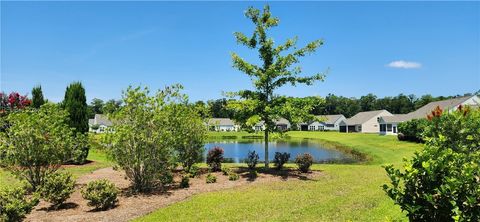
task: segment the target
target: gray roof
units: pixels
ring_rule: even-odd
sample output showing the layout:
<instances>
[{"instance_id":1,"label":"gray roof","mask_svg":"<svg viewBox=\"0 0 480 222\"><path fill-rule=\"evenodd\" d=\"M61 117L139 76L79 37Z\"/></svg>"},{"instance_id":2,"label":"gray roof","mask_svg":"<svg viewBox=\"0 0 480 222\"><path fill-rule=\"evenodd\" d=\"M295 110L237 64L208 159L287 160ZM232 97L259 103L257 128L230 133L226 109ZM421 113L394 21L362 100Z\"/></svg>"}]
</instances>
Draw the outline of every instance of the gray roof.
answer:
<instances>
[{"instance_id":1,"label":"gray roof","mask_svg":"<svg viewBox=\"0 0 480 222\"><path fill-rule=\"evenodd\" d=\"M326 124L333 124L339 119L345 116L341 114L336 114L338 115L324 115L318 116L316 117L320 118L324 120L322 122Z\"/></svg>"},{"instance_id":2,"label":"gray roof","mask_svg":"<svg viewBox=\"0 0 480 222\"><path fill-rule=\"evenodd\" d=\"M89 119L89 124L94 125L94 124L107 126L109 127L113 125L111 121L108 119L106 115L99 114L95 114L94 119Z\"/></svg>"},{"instance_id":3,"label":"gray roof","mask_svg":"<svg viewBox=\"0 0 480 222\"><path fill-rule=\"evenodd\" d=\"M287 119L283 118L281 118L275 121L276 126L277 125L282 124L290 125L290 123ZM260 121L256 124L254 125L256 126L262 126L264 125L264 121Z\"/></svg>"},{"instance_id":4,"label":"gray roof","mask_svg":"<svg viewBox=\"0 0 480 222\"><path fill-rule=\"evenodd\" d=\"M360 112L355 115L352 117L346 120L346 124L349 125L358 125L362 124L371 119L385 112L391 115L387 110L378 110L374 111Z\"/></svg>"},{"instance_id":5,"label":"gray roof","mask_svg":"<svg viewBox=\"0 0 480 222\"><path fill-rule=\"evenodd\" d=\"M212 118L208 120L208 124L211 125L226 125L231 126L235 125L234 121L228 118Z\"/></svg>"},{"instance_id":6,"label":"gray roof","mask_svg":"<svg viewBox=\"0 0 480 222\"><path fill-rule=\"evenodd\" d=\"M382 117L383 120L388 123L396 123L401 122L408 121L412 119L419 119L426 118L428 114L430 114L437 106L441 108L443 110L451 110L451 109L456 107L473 97L474 96L465 96L463 97L459 97L440 101L432 102L431 102L416 110L407 114L396 114L393 116L388 116Z\"/></svg>"}]
</instances>

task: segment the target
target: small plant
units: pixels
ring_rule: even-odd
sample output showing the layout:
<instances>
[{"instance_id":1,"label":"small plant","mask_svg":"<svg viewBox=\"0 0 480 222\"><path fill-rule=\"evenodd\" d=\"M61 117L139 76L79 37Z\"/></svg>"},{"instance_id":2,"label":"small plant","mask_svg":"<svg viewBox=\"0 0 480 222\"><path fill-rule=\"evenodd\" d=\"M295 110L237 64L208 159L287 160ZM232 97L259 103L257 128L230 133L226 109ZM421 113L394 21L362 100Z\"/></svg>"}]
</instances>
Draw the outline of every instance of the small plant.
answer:
<instances>
[{"instance_id":1,"label":"small plant","mask_svg":"<svg viewBox=\"0 0 480 222\"><path fill-rule=\"evenodd\" d=\"M61 172L57 172L46 176L44 183L41 187L39 191L40 197L45 200L51 203L53 208L56 209L66 201L74 191L75 181L70 173Z\"/></svg>"},{"instance_id":2,"label":"small plant","mask_svg":"<svg viewBox=\"0 0 480 222\"><path fill-rule=\"evenodd\" d=\"M281 170L282 169L284 164L287 163L290 157L290 153L284 152L285 153L275 152L274 162L273 160L273 162L277 170Z\"/></svg>"},{"instance_id":3,"label":"small plant","mask_svg":"<svg viewBox=\"0 0 480 222\"><path fill-rule=\"evenodd\" d=\"M216 177L215 175L209 173L208 175L207 173L206 179L206 183L216 183L217 178Z\"/></svg>"},{"instance_id":4,"label":"small plant","mask_svg":"<svg viewBox=\"0 0 480 222\"><path fill-rule=\"evenodd\" d=\"M183 188L188 188L189 186L189 182L190 176L188 175L184 175L182 178L181 182L180 183L180 187Z\"/></svg>"},{"instance_id":5,"label":"small plant","mask_svg":"<svg viewBox=\"0 0 480 222\"><path fill-rule=\"evenodd\" d=\"M239 175L236 173L232 172L231 171L228 175L229 180L231 181L235 181L239 179Z\"/></svg>"},{"instance_id":6,"label":"small plant","mask_svg":"<svg viewBox=\"0 0 480 222\"><path fill-rule=\"evenodd\" d=\"M249 169L251 170L255 169L256 166L258 162L259 156L256 152L257 151L249 151L247 157L246 162Z\"/></svg>"},{"instance_id":7,"label":"small plant","mask_svg":"<svg viewBox=\"0 0 480 222\"><path fill-rule=\"evenodd\" d=\"M221 169L221 164L223 160L223 157L224 151L222 148L218 147L214 147L214 148L209 150L207 156L207 163L212 171L214 172L222 170Z\"/></svg>"},{"instance_id":8,"label":"small plant","mask_svg":"<svg viewBox=\"0 0 480 222\"><path fill-rule=\"evenodd\" d=\"M310 168L313 163L313 157L312 155L308 153L303 153L305 154L301 154L296 157L295 162L297 165L299 169L302 173L307 173L310 169Z\"/></svg>"},{"instance_id":9,"label":"small plant","mask_svg":"<svg viewBox=\"0 0 480 222\"><path fill-rule=\"evenodd\" d=\"M249 172L249 177L252 178L257 178L258 176L258 172L255 170L253 170Z\"/></svg>"},{"instance_id":10,"label":"small plant","mask_svg":"<svg viewBox=\"0 0 480 222\"><path fill-rule=\"evenodd\" d=\"M33 208L37 205L39 201L36 195L29 199L26 198L26 189L19 187L13 188L4 188L0 190L0 221L22 221L26 214L30 213Z\"/></svg>"},{"instance_id":11,"label":"small plant","mask_svg":"<svg viewBox=\"0 0 480 222\"><path fill-rule=\"evenodd\" d=\"M224 176L225 175L230 175L228 174L232 171L231 170L229 167L223 166L222 166L221 170Z\"/></svg>"},{"instance_id":12,"label":"small plant","mask_svg":"<svg viewBox=\"0 0 480 222\"><path fill-rule=\"evenodd\" d=\"M187 172L191 179L192 178L193 178L199 175L200 173L200 168L198 166L194 165L192 166L191 166L189 171Z\"/></svg>"},{"instance_id":13,"label":"small plant","mask_svg":"<svg viewBox=\"0 0 480 222\"><path fill-rule=\"evenodd\" d=\"M100 179L102 180L98 180L90 182L87 185L81 192L84 199L89 200L88 205L95 207L95 209L105 210L114 207L118 200L117 198L118 190L113 183L105 179Z\"/></svg>"}]
</instances>

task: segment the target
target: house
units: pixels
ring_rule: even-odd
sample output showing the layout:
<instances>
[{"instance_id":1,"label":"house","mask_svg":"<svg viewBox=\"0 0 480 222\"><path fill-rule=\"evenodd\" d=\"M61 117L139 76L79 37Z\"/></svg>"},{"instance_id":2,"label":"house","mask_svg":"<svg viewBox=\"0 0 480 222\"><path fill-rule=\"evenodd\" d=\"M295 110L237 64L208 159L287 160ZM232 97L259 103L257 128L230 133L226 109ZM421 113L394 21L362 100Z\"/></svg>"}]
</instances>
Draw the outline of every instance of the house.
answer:
<instances>
[{"instance_id":1,"label":"house","mask_svg":"<svg viewBox=\"0 0 480 222\"><path fill-rule=\"evenodd\" d=\"M316 117L322 120L320 121L312 121L308 123L301 123L299 128L303 131L326 131L324 130L333 131L338 131L339 129L339 125L342 120L346 120L345 116L341 114L337 115L326 115L318 116Z\"/></svg>"},{"instance_id":2,"label":"house","mask_svg":"<svg viewBox=\"0 0 480 222\"><path fill-rule=\"evenodd\" d=\"M228 118L212 118L208 120L207 125L208 129L214 131L237 131L241 128L240 127L239 125L234 123L234 121Z\"/></svg>"},{"instance_id":3,"label":"house","mask_svg":"<svg viewBox=\"0 0 480 222\"><path fill-rule=\"evenodd\" d=\"M373 133L379 133L379 128L378 118L385 116L394 116L386 110L377 110L375 111L360 112L348 119L340 121L339 126L340 132L352 132Z\"/></svg>"},{"instance_id":4,"label":"house","mask_svg":"<svg viewBox=\"0 0 480 222\"><path fill-rule=\"evenodd\" d=\"M101 133L105 132L107 129L113 125L111 121L104 115L100 114L95 114L94 118L93 119L89 119L89 130L90 132Z\"/></svg>"},{"instance_id":5,"label":"house","mask_svg":"<svg viewBox=\"0 0 480 222\"><path fill-rule=\"evenodd\" d=\"M414 119L420 119L425 118L437 107L438 107L445 111L449 112L453 111L457 109L459 105L465 106L478 107L480 104L480 97L476 95L470 96L459 97L451 99L433 102L429 103L422 107L414 111L407 114L396 114L392 116L388 116L380 117L378 121L380 125L379 134L384 135L396 135L398 132L398 124L402 122L408 121Z\"/></svg>"},{"instance_id":6,"label":"house","mask_svg":"<svg viewBox=\"0 0 480 222\"><path fill-rule=\"evenodd\" d=\"M290 129L291 128L291 124L290 123L287 119L283 118L281 118L275 121L276 129L280 131L286 131ZM256 132L265 130L265 126L264 121L261 121L257 123L253 128Z\"/></svg>"}]
</instances>

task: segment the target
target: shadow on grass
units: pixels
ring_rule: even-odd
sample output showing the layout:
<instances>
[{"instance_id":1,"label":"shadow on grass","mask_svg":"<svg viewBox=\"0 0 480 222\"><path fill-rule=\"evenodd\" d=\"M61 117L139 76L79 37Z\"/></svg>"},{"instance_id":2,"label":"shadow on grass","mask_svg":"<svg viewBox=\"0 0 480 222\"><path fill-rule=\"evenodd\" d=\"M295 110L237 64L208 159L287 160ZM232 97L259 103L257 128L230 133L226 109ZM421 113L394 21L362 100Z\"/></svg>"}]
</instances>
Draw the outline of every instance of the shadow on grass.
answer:
<instances>
[{"instance_id":1,"label":"shadow on grass","mask_svg":"<svg viewBox=\"0 0 480 222\"><path fill-rule=\"evenodd\" d=\"M246 167L238 167L235 172L237 172L242 178L246 178L248 182L249 181L254 181L259 177L263 175L270 175L276 177L281 177L282 180L295 179L313 181L317 181L317 179L312 178L313 172L311 171L307 173L302 173L297 170L288 168L284 168L279 170L274 168L269 168L267 169L262 167L258 167L255 169L257 173L256 175L253 171Z\"/></svg>"}]
</instances>

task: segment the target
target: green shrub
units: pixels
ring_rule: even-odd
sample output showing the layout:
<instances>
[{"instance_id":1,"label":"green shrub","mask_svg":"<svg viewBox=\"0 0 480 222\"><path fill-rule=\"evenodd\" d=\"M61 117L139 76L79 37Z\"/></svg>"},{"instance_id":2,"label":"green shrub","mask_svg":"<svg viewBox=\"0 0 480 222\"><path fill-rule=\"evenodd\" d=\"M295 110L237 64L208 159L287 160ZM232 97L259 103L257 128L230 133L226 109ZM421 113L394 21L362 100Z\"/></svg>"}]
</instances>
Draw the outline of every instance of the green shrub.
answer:
<instances>
[{"instance_id":1,"label":"green shrub","mask_svg":"<svg viewBox=\"0 0 480 222\"><path fill-rule=\"evenodd\" d=\"M290 157L290 153L284 152L285 153L275 152L275 154L273 162L277 170L281 170L282 169L284 164L287 163Z\"/></svg>"},{"instance_id":2,"label":"green shrub","mask_svg":"<svg viewBox=\"0 0 480 222\"><path fill-rule=\"evenodd\" d=\"M62 172L57 172L46 176L44 183L41 187L39 191L40 197L45 200L51 203L54 209L56 209L67 200L74 191L75 181L70 173Z\"/></svg>"},{"instance_id":3,"label":"green shrub","mask_svg":"<svg viewBox=\"0 0 480 222\"><path fill-rule=\"evenodd\" d=\"M189 186L189 182L190 176L188 175L184 175L182 178L181 182L180 183L180 187L183 188L188 188Z\"/></svg>"},{"instance_id":4,"label":"green shrub","mask_svg":"<svg viewBox=\"0 0 480 222\"><path fill-rule=\"evenodd\" d=\"M26 198L26 190L20 187L15 187L13 188L6 188L0 189L0 221L12 222L17 221L22 221L26 214L30 213L33 208L39 203L38 199L35 195L29 199Z\"/></svg>"},{"instance_id":5,"label":"green shrub","mask_svg":"<svg viewBox=\"0 0 480 222\"><path fill-rule=\"evenodd\" d=\"M187 173L189 173L187 174L191 177L189 178L193 178L199 175L200 173L200 168L198 166L194 165L192 166L191 166Z\"/></svg>"},{"instance_id":6,"label":"green shrub","mask_svg":"<svg viewBox=\"0 0 480 222\"><path fill-rule=\"evenodd\" d=\"M214 147L214 148L209 150L208 152L206 161L210 168L213 172L220 171L221 169L221 164L223 160L223 154L224 152L222 148L218 147Z\"/></svg>"},{"instance_id":7,"label":"green shrub","mask_svg":"<svg viewBox=\"0 0 480 222\"><path fill-rule=\"evenodd\" d=\"M303 153L305 154L301 154L296 157L295 162L296 163L298 167L301 172L306 173L310 170L310 168L313 163L313 157L312 155L308 153Z\"/></svg>"},{"instance_id":8,"label":"green shrub","mask_svg":"<svg viewBox=\"0 0 480 222\"><path fill-rule=\"evenodd\" d=\"M249 151L247 157L246 162L249 169L251 170L255 169L255 168L257 164L259 159L259 155L254 151Z\"/></svg>"},{"instance_id":9,"label":"green shrub","mask_svg":"<svg viewBox=\"0 0 480 222\"><path fill-rule=\"evenodd\" d=\"M249 177L253 179L258 177L258 172L255 170L253 170L249 172Z\"/></svg>"},{"instance_id":10,"label":"green shrub","mask_svg":"<svg viewBox=\"0 0 480 222\"><path fill-rule=\"evenodd\" d=\"M231 181L235 181L239 179L239 175L236 173L232 172L231 171L228 175L229 180Z\"/></svg>"},{"instance_id":11,"label":"green shrub","mask_svg":"<svg viewBox=\"0 0 480 222\"><path fill-rule=\"evenodd\" d=\"M95 207L95 209L105 210L114 207L118 201L117 197L118 191L114 184L109 181L105 179L100 179L102 180L98 180L90 182L87 185L81 192L84 199L89 200L88 205Z\"/></svg>"},{"instance_id":12,"label":"green shrub","mask_svg":"<svg viewBox=\"0 0 480 222\"><path fill-rule=\"evenodd\" d=\"M223 174L224 175L228 175L231 171L232 170L228 167L224 166L222 166L221 171Z\"/></svg>"},{"instance_id":13,"label":"green shrub","mask_svg":"<svg viewBox=\"0 0 480 222\"><path fill-rule=\"evenodd\" d=\"M423 131L424 131L427 124L427 119L412 119L412 120L405 122L399 123L398 126L398 138L401 142L402 141L423 142L422 135Z\"/></svg>"},{"instance_id":14,"label":"green shrub","mask_svg":"<svg viewBox=\"0 0 480 222\"><path fill-rule=\"evenodd\" d=\"M216 183L217 178L216 177L215 175L209 173L208 175L207 173L206 179L206 183Z\"/></svg>"},{"instance_id":15,"label":"green shrub","mask_svg":"<svg viewBox=\"0 0 480 222\"><path fill-rule=\"evenodd\" d=\"M397 169L388 164L385 168L390 179L390 184L382 186L389 197L395 201L407 215L411 221L480 221L480 190L479 186L480 180L480 110L474 111L460 107L457 111L450 113L443 113L439 108L435 110L428 117L429 121L424 133L426 144L423 150L416 152L411 160L405 161L403 170Z\"/></svg>"}]
</instances>

